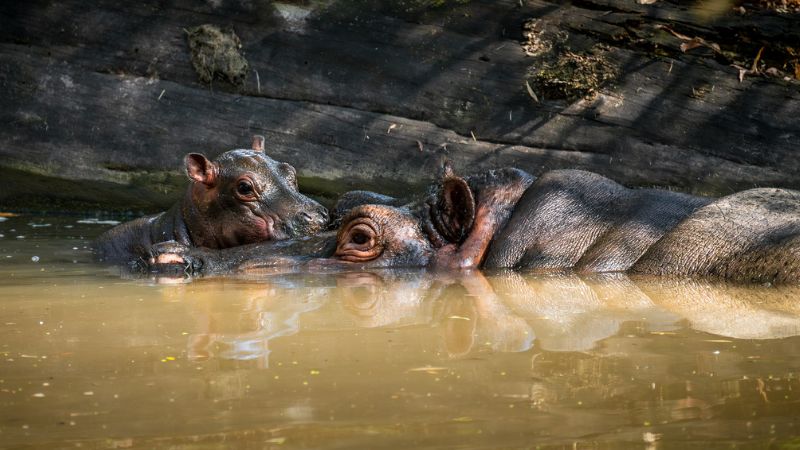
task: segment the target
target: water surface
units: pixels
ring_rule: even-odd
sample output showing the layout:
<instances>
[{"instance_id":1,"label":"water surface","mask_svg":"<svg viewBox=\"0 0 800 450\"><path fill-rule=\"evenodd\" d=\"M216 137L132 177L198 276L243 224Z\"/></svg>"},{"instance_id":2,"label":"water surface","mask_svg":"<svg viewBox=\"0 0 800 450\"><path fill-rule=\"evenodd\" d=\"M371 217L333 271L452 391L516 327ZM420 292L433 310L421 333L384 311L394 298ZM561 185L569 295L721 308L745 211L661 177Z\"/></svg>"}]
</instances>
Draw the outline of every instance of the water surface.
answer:
<instances>
[{"instance_id":1,"label":"water surface","mask_svg":"<svg viewBox=\"0 0 800 450\"><path fill-rule=\"evenodd\" d=\"M515 273L434 274L420 271L384 271L330 274L276 274L253 277L186 280L122 275L118 270L92 264L87 242L110 226L65 218L28 216L0 221L0 448L638 448L797 448L800 444L800 287L745 287L714 283L605 276L538 276Z\"/></svg>"}]
</instances>

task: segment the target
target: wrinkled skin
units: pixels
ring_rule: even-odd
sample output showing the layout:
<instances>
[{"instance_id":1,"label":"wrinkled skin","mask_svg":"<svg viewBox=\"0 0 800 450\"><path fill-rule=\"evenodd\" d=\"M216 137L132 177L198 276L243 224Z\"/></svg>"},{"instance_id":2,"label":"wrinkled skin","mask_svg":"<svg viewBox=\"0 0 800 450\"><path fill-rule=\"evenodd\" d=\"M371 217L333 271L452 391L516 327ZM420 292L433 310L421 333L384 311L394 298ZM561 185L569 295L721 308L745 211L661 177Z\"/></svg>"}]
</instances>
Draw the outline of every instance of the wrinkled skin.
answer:
<instances>
[{"instance_id":1,"label":"wrinkled skin","mask_svg":"<svg viewBox=\"0 0 800 450\"><path fill-rule=\"evenodd\" d=\"M612 272L720 278L744 282L777 283L800 281L800 193L791 190L762 188L744 191L717 200L654 189L628 189L600 175L576 170L550 171L538 179L516 169L505 169L462 179L448 170L423 203L401 207L382 204L357 204L346 214L337 232L335 248L331 254L318 253L302 264L318 268L357 269L379 267L483 268L487 269L510 268L544 272L570 271L579 273ZM251 267L269 261L256 252L240 249L236 255ZM229 260L231 255L214 254L210 259Z\"/></svg>"},{"instance_id":2,"label":"wrinkled skin","mask_svg":"<svg viewBox=\"0 0 800 450\"><path fill-rule=\"evenodd\" d=\"M185 157L186 173L192 181L183 198L168 211L122 224L101 235L96 242L98 258L108 262L121 263L147 259L154 244L166 241L173 241L184 246L220 249L258 242L301 237L320 231L328 221L327 209L298 191L295 170L288 164L278 162L263 154L263 138L256 136L252 150L234 150L224 153L214 161L194 152Z\"/></svg>"},{"instance_id":3,"label":"wrinkled skin","mask_svg":"<svg viewBox=\"0 0 800 450\"><path fill-rule=\"evenodd\" d=\"M358 206L372 204L376 204L394 206L402 206L403 202L401 200L385 195L369 191L357 190L359 191L350 191L342 194L331 212L331 217L330 228L338 228L345 217L351 210Z\"/></svg>"}]
</instances>

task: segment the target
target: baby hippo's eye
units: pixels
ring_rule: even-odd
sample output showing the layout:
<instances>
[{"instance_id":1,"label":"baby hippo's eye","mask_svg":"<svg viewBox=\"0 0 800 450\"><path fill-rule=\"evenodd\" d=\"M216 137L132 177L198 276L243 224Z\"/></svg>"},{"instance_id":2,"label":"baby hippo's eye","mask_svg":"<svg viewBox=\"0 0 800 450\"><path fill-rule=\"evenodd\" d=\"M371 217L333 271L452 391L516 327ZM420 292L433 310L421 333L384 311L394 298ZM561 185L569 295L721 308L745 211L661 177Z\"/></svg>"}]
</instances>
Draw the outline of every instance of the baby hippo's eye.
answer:
<instances>
[{"instance_id":1,"label":"baby hippo's eye","mask_svg":"<svg viewBox=\"0 0 800 450\"><path fill-rule=\"evenodd\" d=\"M236 192L239 197L244 200L251 200L255 199L255 190L253 185L251 181L244 179L239 180L236 188Z\"/></svg>"},{"instance_id":2,"label":"baby hippo's eye","mask_svg":"<svg viewBox=\"0 0 800 450\"><path fill-rule=\"evenodd\" d=\"M253 193L253 189L252 185L248 182L242 180L239 184L237 189L240 194L245 195L249 195Z\"/></svg>"}]
</instances>

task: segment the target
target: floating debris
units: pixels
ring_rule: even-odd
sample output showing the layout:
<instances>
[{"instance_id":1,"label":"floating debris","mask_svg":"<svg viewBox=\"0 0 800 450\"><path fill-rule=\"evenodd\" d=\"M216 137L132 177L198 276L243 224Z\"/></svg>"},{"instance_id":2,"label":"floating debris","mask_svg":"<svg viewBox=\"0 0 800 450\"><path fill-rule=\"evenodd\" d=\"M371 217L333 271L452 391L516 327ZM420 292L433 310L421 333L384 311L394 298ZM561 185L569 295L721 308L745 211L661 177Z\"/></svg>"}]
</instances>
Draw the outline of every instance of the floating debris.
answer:
<instances>
[{"instance_id":1,"label":"floating debris","mask_svg":"<svg viewBox=\"0 0 800 450\"><path fill-rule=\"evenodd\" d=\"M651 444L661 439L662 435L662 434L659 433L645 432L643 434L643 441L646 443Z\"/></svg>"},{"instance_id":2,"label":"floating debris","mask_svg":"<svg viewBox=\"0 0 800 450\"><path fill-rule=\"evenodd\" d=\"M102 220L95 218L90 218L86 219L82 219L75 222L81 224L104 225L117 225L121 223L120 221L112 220Z\"/></svg>"},{"instance_id":3,"label":"floating debris","mask_svg":"<svg viewBox=\"0 0 800 450\"><path fill-rule=\"evenodd\" d=\"M421 367L409 369L408 368L407 372L423 372L431 374L436 374L439 372L446 371L449 369L446 367L424 366L425 367Z\"/></svg>"}]
</instances>

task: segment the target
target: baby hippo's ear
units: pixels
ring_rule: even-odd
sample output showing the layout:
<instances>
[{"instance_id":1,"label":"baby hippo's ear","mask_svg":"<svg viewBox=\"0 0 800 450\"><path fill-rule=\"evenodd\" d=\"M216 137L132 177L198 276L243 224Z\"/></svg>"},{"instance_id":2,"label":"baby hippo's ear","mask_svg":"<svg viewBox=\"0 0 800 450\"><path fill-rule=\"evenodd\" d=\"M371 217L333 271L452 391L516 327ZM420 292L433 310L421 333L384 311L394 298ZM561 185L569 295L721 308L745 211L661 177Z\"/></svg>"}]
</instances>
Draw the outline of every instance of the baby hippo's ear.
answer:
<instances>
[{"instance_id":1,"label":"baby hippo's ear","mask_svg":"<svg viewBox=\"0 0 800 450\"><path fill-rule=\"evenodd\" d=\"M185 156L185 163L187 174L190 179L204 184L209 187L215 185L218 177L218 168L213 162L207 159L203 154L191 153Z\"/></svg>"},{"instance_id":2,"label":"baby hippo's ear","mask_svg":"<svg viewBox=\"0 0 800 450\"><path fill-rule=\"evenodd\" d=\"M444 238L453 243L460 243L468 234L475 220L475 201L473 193L468 184L464 179L449 172L445 176L441 183L441 187L434 205L431 209L431 218L434 225Z\"/></svg>"},{"instance_id":3,"label":"baby hippo's ear","mask_svg":"<svg viewBox=\"0 0 800 450\"><path fill-rule=\"evenodd\" d=\"M254 151L259 152L264 152L265 138L264 136L260 135L254 135L252 141L251 149Z\"/></svg>"}]
</instances>

